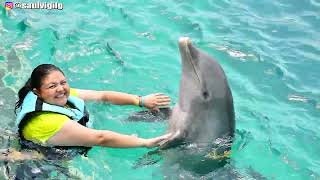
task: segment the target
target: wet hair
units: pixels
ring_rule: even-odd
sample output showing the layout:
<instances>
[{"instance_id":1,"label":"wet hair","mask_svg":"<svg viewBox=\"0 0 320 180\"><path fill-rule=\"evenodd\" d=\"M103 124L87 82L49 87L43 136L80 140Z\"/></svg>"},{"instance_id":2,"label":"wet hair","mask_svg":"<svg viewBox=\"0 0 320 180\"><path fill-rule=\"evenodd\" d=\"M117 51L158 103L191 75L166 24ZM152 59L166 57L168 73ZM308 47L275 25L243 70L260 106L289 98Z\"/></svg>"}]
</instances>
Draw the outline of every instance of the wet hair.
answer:
<instances>
[{"instance_id":1,"label":"wet hair","mask_svg":"<svg viewBox=\"0 0 320 180\"><path fill-rule=\"evenodd\" d=\"M41 64L34 69L30 77L23 87L19 90L18 95L19 99L16 103L14 112L17 113L17 108L18 110L21 106L26 95L35 88L38 89L40 89L42 81L42 80L52 72L54 71L58 71L64 74L61 69L54 65L50 64Z\"/></svg>"}]
</instances>

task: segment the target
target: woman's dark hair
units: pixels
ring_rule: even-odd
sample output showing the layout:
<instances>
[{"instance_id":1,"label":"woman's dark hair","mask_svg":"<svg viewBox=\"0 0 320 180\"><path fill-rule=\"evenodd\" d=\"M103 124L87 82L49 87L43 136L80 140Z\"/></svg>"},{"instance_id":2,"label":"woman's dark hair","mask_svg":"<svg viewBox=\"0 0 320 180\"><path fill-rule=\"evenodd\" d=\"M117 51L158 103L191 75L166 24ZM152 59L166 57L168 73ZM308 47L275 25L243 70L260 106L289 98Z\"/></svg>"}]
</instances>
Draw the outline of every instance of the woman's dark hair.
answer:
<instances>
[{"instance_id":1,"label":"woman's dark hair","mask_svg":"<svg viewBox=\"0 0 320 180\"><path fill-rule=\"evenodd\" d=\"M31 91L33 90L33 88L39 89L41 86L42 80L53 71L59 71L63 74L64 74L61 69L60 69L54 65L50 64L42 64L38 66L37 66L33 71L30 78L28 80L23 87L19 90L18 95L19 99L16 103L15 108L15 113L16 113L18 108L20 108L26 95Z\"/></svg>"}]
</instances>

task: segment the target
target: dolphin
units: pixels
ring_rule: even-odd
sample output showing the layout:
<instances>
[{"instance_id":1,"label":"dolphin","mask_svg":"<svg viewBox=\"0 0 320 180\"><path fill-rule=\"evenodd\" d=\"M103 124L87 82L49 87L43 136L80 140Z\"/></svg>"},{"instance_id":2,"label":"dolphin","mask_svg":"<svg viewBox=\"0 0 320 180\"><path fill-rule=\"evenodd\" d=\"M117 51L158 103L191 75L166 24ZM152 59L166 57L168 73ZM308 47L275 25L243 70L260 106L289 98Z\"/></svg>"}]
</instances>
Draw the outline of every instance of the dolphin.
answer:
<instances>
[{"instance_id":1,"label":"dolphin","mask_svg":"<svg viewBox=\"0 0 320 180\"><path fill-rule=\"evenodd\" d=\"M162 143L161 148L167 148L174 142L181 140L197 144L202 144L211 143L220 138L233 137L235 129L235 117L232 93L231 92L226 76L220 64L206 53L193 46L190 38L186 37L179 38L179 47L182 64L182 74L180 83L179 98L178 102L174 107L169 118L169 125L168 132L172 134L170 138Z\"/></svg>"},{"instance_id":2,"label":"dolphin","mask_svg":"<svg viewBox=\"0 0 320 180\"><path fill-rule=\"evenodd\" d=\"M230 152L235 130L235 115L232 94L224 71L218 62L205 52L193 46L189 37L181 37L179 40L179 48L182 64L182 72L181 76L178 102L174 106L170 114L168 124L168 133L171 133L171 137L161 143L160 149L167 149L173 147L177 147L172 150L165 152L166 167L178 167L181 169L189 170L199 174L206 174L216 169L225 165L230 154ZM177 172L178 169L171 169L172 171Z\"/></svg>"},{"instance_id":3,"label":"dolphin","mask_svg":"<svg viewBox=\"0 0 320 180\"><path fill-rule=\"evenodd\" d=\"M235 130L235 115L232 94L225 74L219 63L213 58L203 51L195 47L187 36L179 39L179 47L182 64L182 70L179 93L179 99L171 111L166 108L160 108L160 112L140 112L128 118L134 120L140 119L149 122L153 120L158 121L160 117L164 117L168 114L168 131L171 135L169 138L161 142L159 150L148 152L149 160L151 156L159 153L163 155L166 165L163 167L177 167L180 169L190 170L199 174L206 174L220 167L224 166L227 162L230 152ZM178 169L170 169L174 172L167 174L175 174Z\"/></svg>"}]
</instances>

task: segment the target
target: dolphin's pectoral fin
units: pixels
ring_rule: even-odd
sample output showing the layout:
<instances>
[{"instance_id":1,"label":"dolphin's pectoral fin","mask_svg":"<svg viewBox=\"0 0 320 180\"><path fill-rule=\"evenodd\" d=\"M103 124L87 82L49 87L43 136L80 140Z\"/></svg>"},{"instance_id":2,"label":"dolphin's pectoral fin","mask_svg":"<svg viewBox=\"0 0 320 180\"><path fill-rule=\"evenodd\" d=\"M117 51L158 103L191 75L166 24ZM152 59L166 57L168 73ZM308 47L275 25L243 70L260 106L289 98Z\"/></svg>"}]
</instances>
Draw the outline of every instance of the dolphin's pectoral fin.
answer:
<instances>
[{"instance_id":1,"label":"dolphin's pectoral fin","mask_svg":"<svg viewBox=\"0 0 320 180\"><path fill-rule=\"evenodd\" d=\"M128 121L137 121L154 122L168 120L168 119L171 114L171 109L168 107L164 108L159 108L160 111L152 111L150 110L142 111L135 113L127 118Z\"/></svg>"},{"instance_id":2,"label":"dolphin's pectoral fin","mask_svg":"<svg viewBox=\"0 0 320 180\"><path fill-rule=\"evenodd\" d=\"M133 168L136 169L141 167L150 165L155 164L161 160L160 151L158 148L157 150L151 151L146 154L142 157L138 159L138 160L135 164Z\"/></svg>"}]
</instances>

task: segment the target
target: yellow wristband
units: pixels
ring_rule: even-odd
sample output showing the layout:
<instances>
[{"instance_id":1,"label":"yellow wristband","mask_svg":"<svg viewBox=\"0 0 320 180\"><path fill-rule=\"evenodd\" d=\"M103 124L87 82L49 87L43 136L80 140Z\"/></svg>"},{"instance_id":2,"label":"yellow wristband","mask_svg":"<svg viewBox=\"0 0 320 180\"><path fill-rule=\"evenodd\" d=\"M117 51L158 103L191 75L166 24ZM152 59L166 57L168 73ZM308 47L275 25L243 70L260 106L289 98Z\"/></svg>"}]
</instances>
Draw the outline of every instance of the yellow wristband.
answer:
<instances>
[{"instance_id":1,"label":"yellow wristband","mask_svg":"<svg viewBox=\"0 0 320 180\"><path fill-rule=\"evenodd\" d=\"M134 105L139 106L140 102L140 97L138 96L136 96L134 100Z\"/></svg>"}]
</instances>

